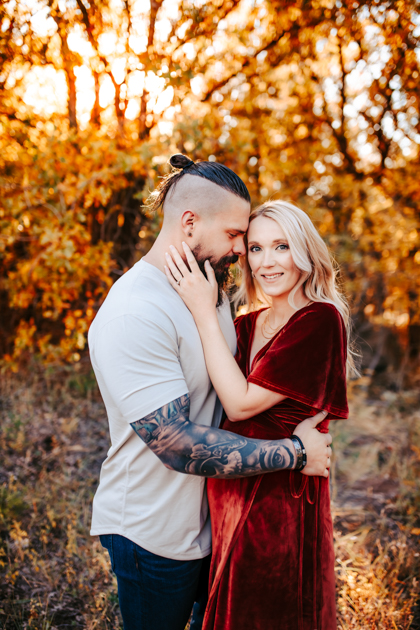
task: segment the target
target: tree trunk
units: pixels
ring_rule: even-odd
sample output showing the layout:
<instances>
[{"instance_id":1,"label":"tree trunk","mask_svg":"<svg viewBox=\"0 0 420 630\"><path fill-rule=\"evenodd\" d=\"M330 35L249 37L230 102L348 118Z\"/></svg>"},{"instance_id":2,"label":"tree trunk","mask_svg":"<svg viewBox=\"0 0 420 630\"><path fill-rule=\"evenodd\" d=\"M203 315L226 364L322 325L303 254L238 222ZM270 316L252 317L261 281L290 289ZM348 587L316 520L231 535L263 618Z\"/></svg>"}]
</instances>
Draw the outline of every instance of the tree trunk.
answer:
<instances>
[{"instance_id":1,"label":"tree trunk","mask_svg":"<svg viewBox=\"0 0 420 630\"><path fill-rule=\"evenodd\" d=\"M74 56L68 45L67 36L67 26L60 12L56 9L53 17L57 25L58 32L61 42L61 49L63 68L65 73L68 90L67 104L68 110L68 116L70 129L74 129L77 131L78 126L77 123L76 109L77 105L76 78L74 71Z\"/></svg>"},{"instance_id":2,"label":"tree trunk","mask_svg":"<svg viewBox=\"0 0 420 630\"><path fill-rule=\"evenodd\" d=\"M408 354L410 361L417 362L420 357L420 323L413 323L413 319L415 322L415 317L417 313L418 295L416 291L412 290L409 292L410 304L411 302L409 314L410 318L408 328Z\"/></svg>"},{"instance_id":3,"label":"tree trunk","mask_svg":"<svg viewBox=\"0 0 420 630\"><path fill-rule=\"evenodd\" d=\"M118 129L118 133L120 136L124 136L124 131L125 121L124 117L125 111L120 109L120 104L121 86L114 81L115 93L114 101L115 111L117 119Z\"/></svg>"},{"instance_id":4,"label":"tree trunk","mask_svg":"<svg viewBox=\"0 0 420 630\"><path fill-rule=\"evenodd\" d=\"M154 60L154 50L153 52L154 42L155 28L158 11L164 0L151 0L150 9L149 25L147 50L149 59ZM140 104L139 123L139 138L143 140L149 136L150 130L146 124L147 111L148 93L145 86L144 86Z\"/></svg>"},{"instance_id":5,"label":"tree trunk","mask_svg":"<svg viewBox=\"0 0 420 630\"><path fill-rule=\"evenodd\" d=\"M148 94L144 86L140 104L139 123L139 139L144 140L149 136L149 130L146 125L147 105L148 98Z\"/></svg>"},{"instance_id":6,"label":"tree trunk","mask_svg":"<svg viewBox=\"0 0 420 630\"><path fill-rule=\"evenodd\" d=\"M409 357L410 361L416 362L419 358L420 354L420 324L410 324L408 327L408 347Z\"/></svg>"},{"instance_id":7,"label":"tree trunk","mask_svg":"<svg viewBox=\"0 0 420 630\"><path fill-rule=\"evenodd\" d=\"M70 128L77 130L77 126L76 105L76 78L74 73L74 69L72 65L65 63L66 67L65 70L67 79L68 91L68 110L69 122Z\"/></svg>"},{"instance_id":8,"label":"tree trunk","mask_svg":"<svg viewBox=\"0 0 420 630\"><path fill-rule=\"evenodd\" d=\"M99 72L93 71L94 80L95 86L95 101L91 112L90 123L98 127L100 126L100 112L101 110L99 102L99 93L100 89L99 78Z\"/></svg>"}]
</instances>

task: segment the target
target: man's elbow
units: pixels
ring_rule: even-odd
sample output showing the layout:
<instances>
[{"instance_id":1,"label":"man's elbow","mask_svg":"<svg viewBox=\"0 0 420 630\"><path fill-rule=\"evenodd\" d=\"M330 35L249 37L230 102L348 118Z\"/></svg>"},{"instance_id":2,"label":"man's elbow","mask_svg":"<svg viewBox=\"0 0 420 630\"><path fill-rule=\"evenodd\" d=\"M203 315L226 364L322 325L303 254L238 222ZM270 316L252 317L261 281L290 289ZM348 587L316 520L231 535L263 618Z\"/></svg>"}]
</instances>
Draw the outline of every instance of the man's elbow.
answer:
<instances>
[{"instance_id":1,"label":"man's elbow","mask_svg":"<svg viewBox=\"0 0 420 630\"><path fill-rule=\"evenodd\" d=\"M185 473L185 470L183 466L182 462L180 462L178 458L172 457L170 453L163 453L158 455L157 455L161 462L168 470L176 472Z\"/></svg>"}]
</instances>

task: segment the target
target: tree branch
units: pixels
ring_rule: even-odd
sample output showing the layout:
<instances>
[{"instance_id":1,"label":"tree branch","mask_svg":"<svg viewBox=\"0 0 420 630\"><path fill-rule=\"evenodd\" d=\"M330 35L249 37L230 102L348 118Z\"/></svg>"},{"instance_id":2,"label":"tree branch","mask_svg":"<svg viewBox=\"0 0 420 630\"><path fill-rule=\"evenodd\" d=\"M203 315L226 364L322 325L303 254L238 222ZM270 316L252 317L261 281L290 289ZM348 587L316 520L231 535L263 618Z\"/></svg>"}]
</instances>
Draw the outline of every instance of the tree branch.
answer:
<instances>
[{"instance_id":1,"label":"tree branch","mask_svg":"<svg viewBox=\"0 0 420 630\"><path fill-rule=\"evenodd\" d=\"M268 51L275 46L285 33L284 29L278 34L275 37L272 41L259 48L252 56L244 57L242 60L242 67L227 77L216 83L210 89L202 100L202 102L207 102L215 91L217 91L223 87L233 78L244 71L244 69L249 68L256 58L261 52Z\"/></svg>"},{"instance_id":2,"label":"tree branch","mask_svg":"<svg viewBox=\"0 0 420 630\"><path fill-rule=\"evenodd\" d=\"M73 55L68 45L68 25L64 17L58 7L49 2L50 10L54 7L54 11L51 10L51 15L57 26L57 31L61 42L62 62L65 73L68 90L67 102L69 123L70 128L77 130L78 126L76 112L77 99L76 86L76 77L74 71L74 66Z\"/></svg>"},{"instance_id":3,"label":"tree branch","mask_svg":"<svg viewBox=\"0 0 420 630\"><path fill-rule=\"evenodd\" d=\"M113 75L108 63L107 59L100 53L97 42L93 34L93 28L90 21L89 15L85 6L81 0L76 0L78 7L82 14L82 20L85 27L89 42L91 43L92 47L100 60L104 66L105 71L110 77L115 89L119 87Z\"/></svg>"},{"instance_id":4,"label":"tree branch","mask_svg":"<svg viewBox=\"0 0 420 630\"><path fill-rule=\"evenodd\" d=\"M354 158L350 152L347 138L345 134L345 119L344 110L346 103L346 92L345 87L346 77L346 73L342 49L342 43L339 38L339 59L341 71L341 85L340 89L341 103L341 112L340 114L341 130L340 134L338 131L333 125L333 121L327 112L324 90L322 90L320 78L316 75L313 69L313 77L321 88L323 94L324 108L323 106L324 118L324 122L329 125L336 140L342 154L347 162L349 170L355 177L359 178L363 175L356 169Z\"/></svg>"},{"instance_id":5,"label":"tree branch","mask_svg":"<svg viewBox=\"0 0 420 630\"><path fill-rule=\"evenodd\" d=\"M205 29L203 25L207 22L204 20L195 22L195 29L187 36L176 45L171 54L173 54L182 46L186 43L189 43L204 35L208 35L213 33L216 28L217 30L217 25L213 22L211 28ZM224 11L219 15L217 16L219 21L224 19L236 8L240 1L241 0L232 0L230 7L223 7ZM180 26L178 22L174 25L171 35L175 32L175 28Z\"/></svg>"},{"instance_id":6,"label":"tree branch","mask_svg":"<svg viewBox=\"0 0 420 630\"><path fill-rule=\"evenodd\" d=\"M155 26L158 12L164 0L151 0L151 4L149 21L148 40L147 51L149 59L154 59L154 46ZM147 138L151 130L147 126L146 122L147 112L147 103L149 99L149 95L146 87L146 83L144 82L143 90L140 102L139 127L139 139L143 140Z\"/></svg>"}]
</instances>

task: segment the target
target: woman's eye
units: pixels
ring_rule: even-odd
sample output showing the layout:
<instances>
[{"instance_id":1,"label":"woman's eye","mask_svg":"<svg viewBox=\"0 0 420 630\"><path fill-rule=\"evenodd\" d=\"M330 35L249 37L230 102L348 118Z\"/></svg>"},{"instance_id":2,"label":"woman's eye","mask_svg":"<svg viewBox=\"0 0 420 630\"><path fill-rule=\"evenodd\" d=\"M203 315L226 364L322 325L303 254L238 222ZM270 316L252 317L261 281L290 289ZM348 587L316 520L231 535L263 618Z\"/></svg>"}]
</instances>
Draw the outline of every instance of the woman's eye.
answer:
<instances>
[{"instance_id":1,"label":"woman's eye","mask_svg":"<svg viewBox=\"0 0 420 630\"><path fill-rule=\"evenodd\" d=\"M257 246L251 246L249 250L251 252L255 252L260 250L261 249Z\"/></svg>"},{"instance_id":2,"label":"woman's eye","mask_svg":"<svg viewBox=\"0 0 420 630\"><path fill-rule=\"evenodd\" d=\"M281 244L276 248L279 249L282 251L284 251L289 249L289 246L285 244Z\"/></svg>"}]
</instances>

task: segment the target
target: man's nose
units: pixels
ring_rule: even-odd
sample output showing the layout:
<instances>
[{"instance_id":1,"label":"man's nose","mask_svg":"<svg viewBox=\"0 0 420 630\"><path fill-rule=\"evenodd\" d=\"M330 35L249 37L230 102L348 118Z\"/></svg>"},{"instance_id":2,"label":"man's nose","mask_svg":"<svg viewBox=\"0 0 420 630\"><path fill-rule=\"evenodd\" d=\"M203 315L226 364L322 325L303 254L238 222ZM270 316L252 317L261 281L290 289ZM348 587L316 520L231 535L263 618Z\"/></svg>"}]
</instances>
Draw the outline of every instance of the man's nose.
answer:
<instances>
[{"instance_id":1,"label":"man's nose","mask_svg":"<svg viewBox=\"0 0 420 630\"><path fill-rule=\"evenodd\" d=\"M238 256L244 256L246 253L246 249L244 241L244 237L243 237L236 239L233 249L234 254Z\"/></svg>"}]
</instances>

